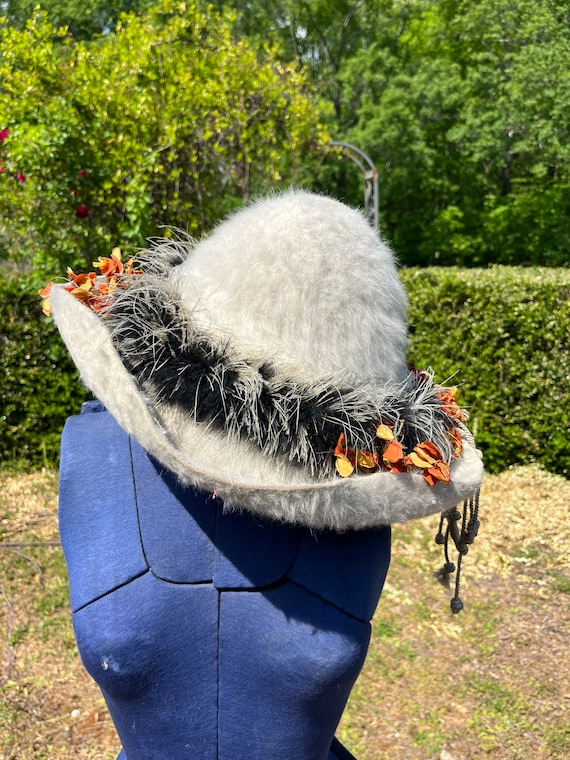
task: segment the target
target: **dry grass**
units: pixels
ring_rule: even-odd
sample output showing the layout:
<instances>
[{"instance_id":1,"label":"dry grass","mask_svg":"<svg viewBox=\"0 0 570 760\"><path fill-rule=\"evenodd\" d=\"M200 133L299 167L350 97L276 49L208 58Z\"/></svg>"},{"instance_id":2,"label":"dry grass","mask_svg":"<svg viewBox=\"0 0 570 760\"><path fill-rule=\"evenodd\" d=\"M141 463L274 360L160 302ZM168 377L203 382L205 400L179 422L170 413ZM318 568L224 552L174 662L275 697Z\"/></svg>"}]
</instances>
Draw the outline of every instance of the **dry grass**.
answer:
<instances>
[{"instance_id":1,"label":"dry grass","mask_svg":"<svg viewBox=\"0 0 570 760\"><path fill-rule=\"evenodd\" d=\"M100 693L82 668L75 645L69 611L65 565L59 546L15 546L2 549L0 556L0 590L3 599L0 608L0 630L5 631L0 653L0 760L34 760L53 759L111 760L117 757L118 741ZM57 481L54 473L36 473L17 477L0 474L0 541L7 542L57 541Z\"/></svg>"},{"instance_id":2,"label":"dry grass","mask_svg":"<svg viewBox=\"0 0 570 760\"><path fill-rule=\"evenodd\" d=\"M393 565L375 618L373 638L367 662L338 733L360 760L537 760L570 758L570 659L568 649L570 626L570 482L530 466L487 478L482 498L482 531L465 564L463 594L467 608L457 617L448 612L449 593L431 578L441 559L433 540L435 522L416 523L394 529ZM75 647L68 608L64 561L57 546L4 546L0 554L0 629L5 633L0 652L0 760L39 760L43 758L110 760L117 755L118 743L100 694L82 669ZM15 477L0 475L0 542L57 541L56 480L53 472Z\"/></svg>"},{"instance_id":3,"label":"dry grass","mask_svg":"<svg viewBox=\"0 0 570 760\"><path fill-rule=\"evenodd\" d=\"M570 482L529 466L486 478L482 495L482 531L466 560L462 594L467 607L458 617L448 614L448 592L433 582L430 571L439 567L438 548L431 542L438 522L421 522L395 529L392 568L374 622L374 632L369 657L343 722L342 734L361 760L469 760L481 757L496 760L562 759L570 757L570 661L568 645L570 630Z\"/></svg>"}]
</instances>

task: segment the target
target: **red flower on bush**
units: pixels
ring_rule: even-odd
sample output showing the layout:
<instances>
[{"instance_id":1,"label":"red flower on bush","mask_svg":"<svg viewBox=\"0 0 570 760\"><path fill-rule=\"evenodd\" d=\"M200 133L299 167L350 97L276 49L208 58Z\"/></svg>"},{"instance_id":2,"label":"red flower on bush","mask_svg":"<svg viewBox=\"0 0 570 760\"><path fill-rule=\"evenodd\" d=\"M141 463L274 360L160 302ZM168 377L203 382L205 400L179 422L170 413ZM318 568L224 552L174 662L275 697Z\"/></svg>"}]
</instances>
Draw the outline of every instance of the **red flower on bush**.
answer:
<instances>
[{"instance_id":1,"label":"red flower on bush","mask_svg":"<svg viewBox=\"0 0 570 760\"><path fill-rule=\"evenodd\" d=\"M10 130L8 129L4 129L0 131L0 143L4 141L9 135L10 134Z\"/></svg>"},{"instance_id":2,"label":"red flower on bush","mask_svg":"<svg viewBox=\"0 0 570 760\"><path fill-rule=\"evenodd\" d=\"M77 206L75 213L76 216L81 219L88 217L89 213L89 211L86 205L82 204L81 204Z\"/></svg>"},{"instance_id":3,"label":"red flower on bush","mask_svg":"<svg viewBox=\"0 0 570 760\"><path fill-rule=\"evenodd\" d=\"M0 173L4 173L2 172L6 171L6 165L2 163L0 165Z\"/></svg>"},{"instance_id":4,"label":"red flower on bush","mask_svg":"<svg viewBox=\"0 0 570 760\"><path fill-rule=\"evenodd\" d=\"M88 172L87 171L86 169L80 169L79 171L79 175L82 176L86 176Z\"/></svg>"},{"instance_id":5,"label":"red flower on bush","mask_svg":"<svg viewBox=\"0 0 570 760\"><path fill-rule=\"evenodd\" d=\"M23 183L27 181L27 178L23 173L19 172L16 178L18 182Z\"/></svg>"}]
</instances>

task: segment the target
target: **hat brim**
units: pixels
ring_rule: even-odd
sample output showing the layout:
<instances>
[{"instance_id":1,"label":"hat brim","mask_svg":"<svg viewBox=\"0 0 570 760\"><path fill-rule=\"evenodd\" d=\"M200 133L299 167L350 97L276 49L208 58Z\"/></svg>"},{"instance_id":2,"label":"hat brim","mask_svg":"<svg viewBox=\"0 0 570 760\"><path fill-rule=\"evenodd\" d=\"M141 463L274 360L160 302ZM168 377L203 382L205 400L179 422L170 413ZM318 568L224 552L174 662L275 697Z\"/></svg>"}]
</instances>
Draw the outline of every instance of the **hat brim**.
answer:
<instances>
[{"instance_id":1,"label":"hat brim","mask_svg":"<svg viewBox=\"0 0 570 760\"><path fill-rule=\"evenodd\" d=\"M466 440L461 455L451 463L451 483L430 486L419 472L395 473L384 472L323 480L314 479L300 467L286 463L277 463L246 443L226 437L203 423L196 423L174 409L166 412L151 409L135 380L126 370L113 344L103 319L61 287L54 287L51 296L52 311L55 321L85 384L104 405L126 432L134 437L145 450L184 483L218 495L229 508L246 509L272 518L310 527L340 530L368 528L372 526L406 521L445 511L464 501L478 490L483 474L482 454Z\"/></svg>"}]
</instances>

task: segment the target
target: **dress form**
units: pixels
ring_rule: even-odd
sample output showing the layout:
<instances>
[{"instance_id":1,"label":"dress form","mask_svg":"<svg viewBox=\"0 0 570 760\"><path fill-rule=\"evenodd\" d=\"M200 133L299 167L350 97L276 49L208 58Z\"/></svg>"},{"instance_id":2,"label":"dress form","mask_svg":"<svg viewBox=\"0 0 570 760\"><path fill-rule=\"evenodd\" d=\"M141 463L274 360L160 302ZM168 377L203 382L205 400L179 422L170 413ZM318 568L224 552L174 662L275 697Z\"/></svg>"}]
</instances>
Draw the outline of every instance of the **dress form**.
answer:
<instances>
[{"instance_id":1,"label":"dress form","mask_svg":"<svg viewBox=\"0 0 570 760\"><path fill-rule=\"evenodd\" d=\"M353 756L333 737L349 695L364 661L370 637L370 623L387 573L390 551L390 527L340 533L317 531L270 521L247 513L227 512L213 495L181 487L170 473L151 459L97 402L89 404L66 424L62 440L60 479L60 532L69 572L72 613L78 646L84 665L101 689L123 745L120 760L348 760Z\"/></svg>"}]
</instances>

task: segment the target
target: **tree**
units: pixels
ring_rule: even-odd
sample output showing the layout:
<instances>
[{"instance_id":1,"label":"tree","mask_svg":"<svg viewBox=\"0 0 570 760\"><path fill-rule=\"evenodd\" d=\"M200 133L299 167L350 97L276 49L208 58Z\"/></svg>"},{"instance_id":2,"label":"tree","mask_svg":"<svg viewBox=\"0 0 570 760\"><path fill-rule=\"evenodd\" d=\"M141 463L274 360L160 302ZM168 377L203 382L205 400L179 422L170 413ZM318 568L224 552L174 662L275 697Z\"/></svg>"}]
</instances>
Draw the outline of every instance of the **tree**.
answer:
<instances>
[{"instance_id":1,"label":"tree","mask_svg":"<svg viewBox=\"0 0 570 760\"><path fill-rule=\"evenodd\" d=\"M237 14L238 27L242 34L260 44L268 41L277 46L282 60L299 62L310 75L312 86L330 107L323 113L323 120L332 135L341 140L358 121L359 95L363 94L357 78L347 89L343 74L346 64L360 54L367 56L373 45L381 45L388 50L396 44L398 32L408 11L406 5L397 0L279 0L212 0L217 8L229 8ZM362 196L362 187L359 173L336 152L330 151L330 160L325 162L312 180L315 189L334 194L341 199L358 204Z\"/></svg>"},{"instance_id":2,"label":"tree","mask_svg":"<svg viewBox=\"0 0 570 760\"><path fill-rule=\"evenodd\" d=\"M145 11L154 4L154 0L40 0L5 0L0 6L0 10L6 18L9 24L19 29L25 28L26 22L33 17L35 10L39 5L47 13L53 25L57 27L66 26L72 36L76 39L90 39L98 35L105 34L114 30L121 14L130 12L139 14Z\"/></svg>"},{"instance_id":3,"label":"tree","mask_svg":"<svg viewBox=\"0 0 570 760\"><path fill-rule=\"evenodd\" d=\"M313 82L321 94L327 98L332 105L336 128L341 129L354 117L354 113L346 110L341 75L344 63L361 51L367 51L370 45L380 41L389 46L407 11L405 5L395 0L269 0L262 2L255 0L213 0L217 8L230 8L237 13L238 27L244 35L259 42L269 41L280 46L280 52L283 60L299 60L311 73Z\"/></svg>"},{"instance_id":4,"label":"tree","mask_svg":"<svg viewBox=\"0 0 570 760\"><path fill-rule=\"evenodd\" d=\"M441 0L437 2L417 2L400 33L396 48L376 44L361 50L346 62L341 73L345 97L352 99L352 109L358 116L358 123L346 132L348 139L369 151L381 169L382 204L381 213L385 229L407 263L485 264L491 262L565 264L570 258L570 242L565 231L570 205L570 124L567 115L570 105L570 30L568 10L555 0L515 0L508 4L494 0Z\"/></svg>"},{"instance_id":5,"label":"tree","mask_svg":"<svg viewBox=\"0 0 570 760\"><path fill-rule=\"evenodd\" d=\"M484 264L489 262L563 264L570 258L566 221L570 210L570 78L570 9L562 0L414 0L271 0L218 0L217 5L237 9L243 34L278 42L284 60L299 59L310 73L313 84L330 105L326 123L336 139L354 143L371 156L380 170L380 225L406 263ZM328 163L316 178L319 187L358 204L362 190L355 172L336 160Z\"/></svg>"},{"instance_id":6,"label":"tree","mask_svg":"<svg viewBox=\"0 0 570 760\"><path fill-rule=\"evenodd\" d=\"M41 11L21 31L5 25L0 36L0 220L0 255L6 259L31 262L37 271L53 274L70 266L84 266L116 245L131 251L163 224L183 226L196 235L208 230L224 213L276 183L302 182L309 168L320 161L319 146L328 141L319 123L319 105L308 94L305 76L293 65L281 64L269 48L257 51L245 40L232 38L232 19L212 12L203 13L192 3L167 0L139 18L131 14L121 17L115 31L90 44L74 41L64 29L56 30Z\"/></svg>"}]
</instances>

